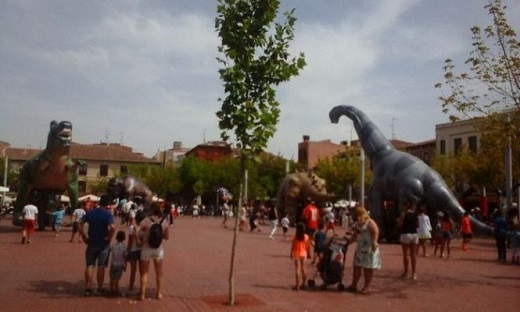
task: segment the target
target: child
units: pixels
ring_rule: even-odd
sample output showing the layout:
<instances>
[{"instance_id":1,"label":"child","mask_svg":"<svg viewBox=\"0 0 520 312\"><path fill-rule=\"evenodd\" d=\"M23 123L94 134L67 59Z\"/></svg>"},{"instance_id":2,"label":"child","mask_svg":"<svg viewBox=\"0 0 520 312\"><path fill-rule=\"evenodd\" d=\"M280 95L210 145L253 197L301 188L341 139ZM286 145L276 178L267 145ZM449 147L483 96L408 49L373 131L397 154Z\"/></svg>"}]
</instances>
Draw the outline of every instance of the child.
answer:
<instances>
[{"instance_id":1,"label":"child","mask_svg":"<svg viewBox=\"0 0 520 312\"><path fill-rule=\"evenodd\" d=\"M318 231L316 231L313 238L314 240L314 255L313 259L312 264L316 263L320 264L319 263L323 256L325 251L326 251L327 245L326 241L327 239L327 235L325 231L324 230L324 224L320 222L318 225Z\"/></svg>"},{"instance_id":2,"label":"child","mask_svg":"<svg viewBox=\"0 0 520 312\"><path fill-rule=\"evenodd\" d=\"M110 278L110 291L113 296L120 296L119 289L119 280L121 279L123 271L127 270L126 269L126 247L123 243L126 237L125 231L118 231L116 235L116 239L117 243L111 248L111 253Z\"/></svg>"},{"instance_id":3,"label":"child","mask_svg":"<svg viewBox=\"0 0 520 312\"><path fill-rule=\"evenodd\" d=\"M53 223L53 228L55 232L55 236L58 236L60 230L62 225L62 221L64 216L65 211L60 205L55 212L50 213L53 217L54 218Z\"/></svg>"},{"instance_id":4,"label":"child","mask_svg":"<svg viewBox=\"0 0 520 312\"><path fill-rule=\"evenodd\" d=\"M512 230L508 233L509 237L509 241L512 254L512 264L520 265L520 224L515 227L517 228Z\"/></svg>"},{"instance_id":5,"label":"child","mask_svg":"<svg viewBox=\"0 0 520 312\"><path fill-rule=\"evenodd\" d=\"M434 251L433 255L435 256L437 255L437 251L441 245L443 240L442 238L441 225L440 220L438 220L435 227L434 232L433 239L434 247Z\"/></svg>"},{"instance_id":6,"label":"child","mask_svg":"<svg viewBox=\"0 0 520 312\"><path fill-rule=\"evenodd\" d=\"M283 219L282 217L281 223L283 231L283 237L285 240L286 234L287 233L290 223L289 216L288 212Z\"/></svg>"},{"instance_id":7,"label":"child","mask_svg":"<svg viewBox=\"0 0 520 312\"><path fill-rule=\"evenodd\" d=\"M332 235L335 236L336 236L335 229L335 216L333 210L332 212L332 207L328 207L324 220L326 224L326 234L330 231L332 231Z\"/></svg>"},{"instance_id":8,"label":"child","mask_svg":"<svg viewBox=\"0 0 520 312\"><path fill-rule=\"evenodd\" d=\"M295 290L305 289L306 274L305 267L305 260L309 253L310 244L309 243L310 238L305 232L305 227L303 223L299 222L296 227L296 232L293 238L291 248L290 256L291 260L294 260L295 266L295 286L292 288Z\"/></svg>"}]
</instances>

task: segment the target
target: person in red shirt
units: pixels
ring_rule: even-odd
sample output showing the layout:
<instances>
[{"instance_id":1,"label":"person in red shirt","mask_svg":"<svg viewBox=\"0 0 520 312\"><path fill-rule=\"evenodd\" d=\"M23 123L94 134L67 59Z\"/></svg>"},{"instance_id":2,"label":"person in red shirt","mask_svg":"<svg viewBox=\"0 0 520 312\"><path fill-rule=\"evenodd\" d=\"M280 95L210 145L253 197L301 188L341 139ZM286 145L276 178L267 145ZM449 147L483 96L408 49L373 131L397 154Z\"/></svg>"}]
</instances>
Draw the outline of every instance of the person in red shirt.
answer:
<instances>
[{"instance_id":1,"label":"person in red shirt","mask_svg":"<svg viewBox=\"0 0 520 312\"><path fill-rule=\"evenodd\" d=\"M315 206L315 202L310 198L306 198L306 205L302 213L302 220L305 226L305 232L310 238L314 238L314 235L318 227L318 221L320 217L318 208ZM314 249L314 239L311 239L311 248ZM308 256L310 259L310 254Z\"/></svg>"},{"instance_id":2,"label":"person in red shirt","mask_svg":"<svg viewBox=\"0 0 520 312\"><path fill-rule=\"evenodd\" d=\"M469 216L469 214L466 210L463 217L461 220L461 231L463 240L462 243L462 249L463 251L467 251L469 250L468 245L472 238L472 231L471 224Z\"/></svg>"}]
</instances>

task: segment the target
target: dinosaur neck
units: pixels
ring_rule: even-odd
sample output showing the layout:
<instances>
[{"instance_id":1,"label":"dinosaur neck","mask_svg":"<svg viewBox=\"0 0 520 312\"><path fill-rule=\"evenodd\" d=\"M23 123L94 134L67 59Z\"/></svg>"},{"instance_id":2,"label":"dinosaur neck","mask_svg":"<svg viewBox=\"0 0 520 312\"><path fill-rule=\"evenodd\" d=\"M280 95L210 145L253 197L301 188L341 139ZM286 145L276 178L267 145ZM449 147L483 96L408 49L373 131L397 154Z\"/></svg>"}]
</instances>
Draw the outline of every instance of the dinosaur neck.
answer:
<instances>
[{"instance_id":1,"label":"dinosaur neck","mask_svg":"<svg viewBox=\"0 0 520 312\"><path fill-rule=\"evenodd\" d=\"M353 121L356 132L361 142L363 148L368 158L372 158L376 156L384 151L394 149L393 145L390 142L381 132L375 124L361 111L354 107L348 106L345 114Z\"/></svg>"}]
</instances>

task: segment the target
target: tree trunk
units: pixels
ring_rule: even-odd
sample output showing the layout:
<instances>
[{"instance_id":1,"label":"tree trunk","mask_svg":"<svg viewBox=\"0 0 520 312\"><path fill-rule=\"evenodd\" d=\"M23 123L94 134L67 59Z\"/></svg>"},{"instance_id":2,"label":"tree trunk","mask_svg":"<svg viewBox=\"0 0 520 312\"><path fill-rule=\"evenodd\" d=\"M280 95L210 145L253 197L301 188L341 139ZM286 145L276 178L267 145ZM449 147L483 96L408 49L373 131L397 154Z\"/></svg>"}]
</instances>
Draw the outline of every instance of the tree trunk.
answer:
<instances>
[{"instance_id":1,"label":"tree trunk","mask_svg":"<svg viewBox=\"0 0 520 312\"><path fill-rule=\"evenodd\" d=\"M234 226L232 246L230 266L229 279L229 300L228 304L232 307L235 303L235 293L234 272L236 249L236 244L239 231L239 215L242 204L243 195L244 191L244 185L246 170L244 156L241 156L241 177L240 182L238 202L237 206L233 208L234 218Z\"/></svg>"}]
</instances>

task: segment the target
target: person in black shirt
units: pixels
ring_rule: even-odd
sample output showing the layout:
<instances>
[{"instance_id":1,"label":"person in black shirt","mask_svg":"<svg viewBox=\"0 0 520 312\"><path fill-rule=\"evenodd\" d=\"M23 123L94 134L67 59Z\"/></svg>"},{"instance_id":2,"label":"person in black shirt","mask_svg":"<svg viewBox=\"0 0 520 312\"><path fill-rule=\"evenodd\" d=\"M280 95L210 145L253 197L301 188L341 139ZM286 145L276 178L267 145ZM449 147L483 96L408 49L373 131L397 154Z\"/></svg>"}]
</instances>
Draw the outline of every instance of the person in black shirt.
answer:
<instances>
[{"instance_id":1,"label":"person in black shirt","mask_svg":"<svg viewBox=\"0 0 520 312\"><path fill-rule=\"evenodd\" d=\"M417 279L416 272L416 266L418 239L418 235L417 231L418 225L418 217L414 211L412 201L406 200L403 204L405 211L401 218L400 223L400 242L402 247L404 271L401 277L406 279L409 278L409 264L411 264L411 277L414 281Z\"/></svg>"}]
</instances>

